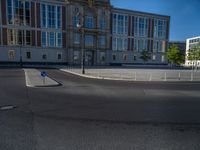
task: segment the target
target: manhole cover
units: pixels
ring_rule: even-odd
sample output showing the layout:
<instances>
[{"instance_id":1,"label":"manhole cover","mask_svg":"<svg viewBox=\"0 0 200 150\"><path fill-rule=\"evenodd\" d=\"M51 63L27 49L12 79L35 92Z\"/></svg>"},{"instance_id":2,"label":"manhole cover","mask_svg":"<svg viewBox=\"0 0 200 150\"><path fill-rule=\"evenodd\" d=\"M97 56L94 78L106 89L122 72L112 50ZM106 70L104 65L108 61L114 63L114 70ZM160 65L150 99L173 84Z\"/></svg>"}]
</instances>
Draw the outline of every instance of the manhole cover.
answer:
<instances>
[{"instance_id":1,"label":"manhole cover","mask_svg":"<svg viewBox=\"0 0 200 150\"><path fill-rule=\"evenodd\" d=\"M4 111L7 110L11 110L17 107L10 105L6 105L8 106L2 106L1 105L0 110Z\"/></svg>"}]
</instances>

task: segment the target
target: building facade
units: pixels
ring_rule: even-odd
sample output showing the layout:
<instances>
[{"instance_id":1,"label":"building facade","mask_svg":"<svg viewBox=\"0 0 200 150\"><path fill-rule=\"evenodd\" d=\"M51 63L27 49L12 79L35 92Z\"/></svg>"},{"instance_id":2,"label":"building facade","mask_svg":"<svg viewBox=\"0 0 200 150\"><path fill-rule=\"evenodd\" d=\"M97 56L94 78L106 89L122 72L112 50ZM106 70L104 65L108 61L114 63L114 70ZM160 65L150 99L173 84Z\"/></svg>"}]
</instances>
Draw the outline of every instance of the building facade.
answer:
<instances>
[{"instance_id":1,"label":"building facade","mask_svg":"<svg viewBox=\"0 0 200 150\"><path fill-rule=\"evenodd\" d=\"M110 7L110 2L107 0L101 0L91 1L91 2L87 0L83 1L84 0L71 0L67 6L67 20L68 42L68 63L71 64L80 64L81 62L82 53L81 49L83 48L84 49L85 57L85 64L88 65L104 65L108 64L108 58L107 54L110 49ZM81 23L82 28L77 28L77 24Z\"/></svg>"},{"instance_id":2,"label":"building facade","mask_svg":"<svg viewBox=\"0 0 200 150\"><path fill-rule=\"evenodd\" d=\"M50 1L12 0L2 0L1 3L1 31L0 61L13 63L17 62L30 63L49 63L47 62L56 63L65 63L67 55L66 46L66 9L64 1Z\"/></svg>"},{"instance_id":3,"label":"building facade","mask_svg":"<svg viewBox=\"0 0 200 150\"><path fill-rule=\"evenodd\" d=\"M197 37L189 38L186 40L186 57L185 66L196 66L200 67L200 60L188 60L189 52L192 48L196 47L200 42L200 36Z\"/></svg>"},{"instance_id":4,"label":"building facade","mask_svg":"<svg viewBox=\"0 0 200 150\"><path fill-rule=\"evenodd\" d=\"M166 16L159 15L141 12L121 9L117 8L112 8L111 12L112 12L111 18L112 22L111 27L112 25L111 32L111 41L110 62L114 64L116 63L123 64L140 64L144 61L140 59L142 51L148 51L150 56L150 60L146 63L153 64L166 64L167 62L165 55L168 46L169 36L169 29L170 17Z\"/></svg>"},{"instance_id":5,"label":"building facade","mask_svg":"<svg viewBox=\"0 0 200 150\"><path fill-rule=\"evenodd\" d=\"M168 45L169 37L169 31L170 17L166 16L129 10L116 8L111 5L109 0L40 0L1 0L0 5L0 63L28 63L32 64L37 63L54 63L80 65L82 57L85 56L85 64L88 65L138 64L143 63L140 58L140 54L143 50L148 51L151 58L148 63L153 64L167 64L165 53Z\"/></svg>"}]
</instances>

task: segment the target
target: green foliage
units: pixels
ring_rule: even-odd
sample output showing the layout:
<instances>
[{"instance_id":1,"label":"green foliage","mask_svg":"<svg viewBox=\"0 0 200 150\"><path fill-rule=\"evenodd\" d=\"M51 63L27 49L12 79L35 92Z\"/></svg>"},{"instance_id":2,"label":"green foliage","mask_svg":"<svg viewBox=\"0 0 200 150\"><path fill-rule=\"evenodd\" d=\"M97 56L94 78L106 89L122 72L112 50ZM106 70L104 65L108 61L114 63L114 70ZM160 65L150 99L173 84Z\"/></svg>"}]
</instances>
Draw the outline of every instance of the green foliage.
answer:
<instances>
[{"instance_id":1,"label":"green foliage","mask_svg":"<svg viewBox=\"0 0 200 150\"><path fill-rule=\"evenodd\" d=\"M183 55L182 55L180 50L177 45L171 45L168 50L167 53L167 58L170 64L175 65L179 65L184 63L185 59Z\"/></svg>"},{"instance_id":2,"label":"green foliage","mask_svg":"<svg viewBox=\"0 0 200 150\"><path fill-rule=\"evenodd\" d=\"M195 60L200 60L200 41L199 44L196 45L196 46L189 50L188 56L188 60L194 61Z\"/></svg>"},{"instance_id":3,"label":"green foliage","mask_svg":"<svg viewBox=\"0 0 200 150\"><path fill-rule=\"evenodd\" d=\"M150 58L151 58L148 52L149 51L143 50L141 53L140 59L142 59L145 64Z\"/></svg>"}]
</instances>

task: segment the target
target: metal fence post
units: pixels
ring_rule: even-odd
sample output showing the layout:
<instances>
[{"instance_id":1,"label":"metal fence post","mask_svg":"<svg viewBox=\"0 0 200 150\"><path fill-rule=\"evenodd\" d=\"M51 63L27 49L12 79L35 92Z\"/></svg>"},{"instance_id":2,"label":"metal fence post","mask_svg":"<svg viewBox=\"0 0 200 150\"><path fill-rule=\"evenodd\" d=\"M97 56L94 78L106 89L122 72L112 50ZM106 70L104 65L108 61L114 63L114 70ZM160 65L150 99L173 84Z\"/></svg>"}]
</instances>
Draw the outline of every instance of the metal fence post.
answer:
<instances>
[{"instance_id":1,"label":"metal fence post","mask_svg":"<svg viewBox=\"0 0 200 150\"><path fill-rule=\"evenodd\" d=\"M191 81L193 81L194 76L192 71L191 73Z\"/></svg>"},{"instance_id":2,"label":"metal fence post","mask_svg":"<svg viewBox=\"0 0 200 150\"><path fill-rule=\"evenodd\" d=\"M149 81L152 81L152 73L150 73Z\"/></svg>"},{"instance_id":3,"label":"metal fence post","mask_svg":"<svg viewBox=\"0 0 200 150\"><path fill-rule=\"evenodd\" d=\"M137 80L137 73L136 72L134 73L135 81Z\"/></svg>"},{"instance_id":4,"label":"metal fence post","mask_svg":"<svg viewBox=\"0 0 200 150\"><path fill-rule=\"evenodd\" d=\"M164 77L164 81L167 81L167 75L165 71Z\"/></svg>"},{"instance_id":5,"label":"metal fence post","mask_svg":"<svg viewBox=\"0 0 200 150\"><path fill-rule=\"evenodd\" d=\"M179 81L181 77L181 73L179 71Z\"/></svg>"}]
</instances>

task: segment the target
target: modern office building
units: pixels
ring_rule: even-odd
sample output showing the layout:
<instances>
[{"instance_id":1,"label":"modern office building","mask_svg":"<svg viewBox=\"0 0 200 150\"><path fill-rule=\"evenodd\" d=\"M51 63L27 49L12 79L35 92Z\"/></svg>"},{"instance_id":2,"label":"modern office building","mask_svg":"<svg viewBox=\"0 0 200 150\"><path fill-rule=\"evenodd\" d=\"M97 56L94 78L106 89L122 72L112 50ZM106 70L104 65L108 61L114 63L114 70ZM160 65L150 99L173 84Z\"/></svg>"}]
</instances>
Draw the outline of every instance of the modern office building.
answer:
<instances>
[{"instance_id":1,"label":"modern office building","mask_svg":"<svg viewBox=\"0 0 200 150\"><path fill-rule=\"evenodd\" d=\"M148 51L151 58L147 63L152 64L166 64L165 52L166 52L169 40L169 31L170 17L168 16L135 11L116 8L112 6L109 0L39 0L1 0L0 5L0 63L28 63L32 64L39 63L50 63L71 64L80 65L84 54L85 58L85 65L106 65L129 64L138 64L142 63L140 56L142 51L144 50Z\"/></svg>"},{"instance_id":2,"label":"modern office building","mask_svg":"<svg viewBox=\"0 0 200 150\"><path fill-rule=\"evenodd\" d=\"M192 48L196 47L200 42L200 36L196 37L188 38L186 41L186 57L185 66L196 66L200 67L200 60L188 60L189 52Z\"/></svg>"}]
</instances>

